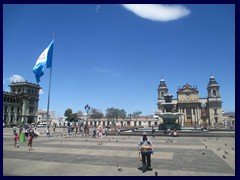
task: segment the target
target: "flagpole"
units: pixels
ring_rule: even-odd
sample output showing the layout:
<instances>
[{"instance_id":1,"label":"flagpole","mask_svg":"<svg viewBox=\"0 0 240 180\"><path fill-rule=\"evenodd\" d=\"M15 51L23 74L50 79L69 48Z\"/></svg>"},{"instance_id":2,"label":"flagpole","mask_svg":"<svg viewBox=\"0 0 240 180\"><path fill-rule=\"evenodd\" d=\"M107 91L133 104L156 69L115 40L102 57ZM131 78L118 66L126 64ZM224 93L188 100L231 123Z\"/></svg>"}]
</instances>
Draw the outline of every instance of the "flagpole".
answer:
<instances>
[{"instance_id":1,"label":"flagpole","mask_svg":"<svg viewBox=\"0 0 240 180\"><path fill-rule=\"evenodd\" d=\"M49 111L50 97L51 85L52 69L52 65L51 63L50 72L49 86L48 94L48 98L47 111L47 115L46 120L48 125L49 125L48 121ZM54 39L54 31L53 33L53 41Z\"/></svg>"}]
</instances>

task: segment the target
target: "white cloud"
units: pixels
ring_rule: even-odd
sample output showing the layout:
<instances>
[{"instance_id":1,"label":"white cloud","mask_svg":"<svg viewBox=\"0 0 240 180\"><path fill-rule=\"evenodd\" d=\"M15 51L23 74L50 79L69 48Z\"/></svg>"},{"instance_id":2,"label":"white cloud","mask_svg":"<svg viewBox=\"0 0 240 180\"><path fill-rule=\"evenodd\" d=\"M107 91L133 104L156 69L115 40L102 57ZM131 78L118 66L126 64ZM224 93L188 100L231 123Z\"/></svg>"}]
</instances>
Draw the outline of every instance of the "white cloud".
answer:
<instances>
[{"instance_id":1,"label":"white cloud","mask_svg":"<svg viewBox=\"0 0 240 180\"><path fill-rule=\"evenodd\" d=\"M23 77L19 75L14 74L9 78L10 82L21 82L25 81Z\"/></svg>"},{"instance_id":2,"label":"white cloud","mask_svg":"<svg viewBox=\"0 0 240 180\"><path fill-rule=\"evenodd\" d=\"M168 5L150 4L123 4L122 6L126 8L127 10L131 11L136 14L136 15L141 17L147 19L154 21L161 21L165 22L173 20L177 20L177 19L181 18L190 14L190 9L189 11L186 7L179 5Z\"/></svg>"},{"instance_id":3,"label":"white cloud","mask_svg":"<svg viewBox=\"0 0 240 180\"><path fill-rule=\"evenodd\" d=\"M45 93L44 92L41 88L39 91L40 96L41 95Z\"/></svg>"}]
</instances>

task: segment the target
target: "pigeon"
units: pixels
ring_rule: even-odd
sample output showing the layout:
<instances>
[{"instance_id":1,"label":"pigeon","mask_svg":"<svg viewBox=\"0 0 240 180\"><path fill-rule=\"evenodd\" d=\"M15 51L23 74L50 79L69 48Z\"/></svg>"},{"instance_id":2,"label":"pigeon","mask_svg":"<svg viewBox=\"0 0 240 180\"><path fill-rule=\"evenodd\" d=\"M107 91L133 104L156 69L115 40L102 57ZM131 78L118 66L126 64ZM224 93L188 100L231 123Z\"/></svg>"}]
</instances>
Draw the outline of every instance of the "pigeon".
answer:
<instances>
[{"instance_id":1,"label":"pigeon","mask_svg":"<svg viewBox=\"0 0 240 180\"><path fill-rule=\"evenodd\" d=\"M118 142L118 140L115 141Z\"/></svg>"},{"instance_id":2,"label":"pigeon","mask_svg":"<svg viewBox=\"0 0 240 180\"><path fill-rule=\"evenodd\" d=\"M203 150L202 154L205 155L205 152Z\"/></svg>"},{"instance_id":3,"label":"pigeon","mask_svg":"<svg viewBox=\"0 0 240 180\"><path fill-rule=\"evenodd\" d=\"M158 176L158 172L156 170L155 172L155 176Z\"/></svg>"},{"instance_id":4,"label":"pigeon","mask_svg":"<svg viewBox=\"0 0 240 180\"><path fill-rule=\"evenodd\" d=\"M225 155L221 156L225 159L227 159Z\"/></svg>"},{"instance_id":5,"label":"pigeon","mask_svg":"<svg viewBox=\"0 0 240 180\"><path fill-rule=\"evenodd\" d=\"M221 148L220 147L216 150L219 151L220 151Z\"/></svg>"},{"instance_id":6,"label":"pigeon","mask_svg":"<svg viewBox=\"0 0 240 180\"><path fill-rule=\"evenodd\" d=\"M207 146L204 147L207 149Z\"/></svg>"},{"instance_id":7,"label":"pigeon","mask_svg":"<svg viewBox=\"0 0 240 180\"><path fill-rule=\"evenodd\" d=\"M226 151L224 151L225 154L230 154Z\"/></svg>"},{"instance_id":8,"label":"pigeon","mask_svg":"<svg viewBox=\"0 0 240 180\"><path fill-rule=\"evenodd\" d=\"M227 144L224 145L227 146Z\"/></svg>"},{"instance_id":9,"label":"pigeon","mask_svg":"<svg viewBox=\"0 0 240 180\"><path fill-rule=\"evenodd\" d=\"M206 141L204 138L203 141Z\"/></svg>"},{"instance_id":10,"label":"pigeon","mask_svg":"<svg viewBox=\"0 0 240 180\"><path fill-rule=\"evenodd\" d=\"M119 171L123 171L123 170L118 164L117 166L117 170Z\"/></svg>"},{"instance_id":11,"label":"pigeon","mask_svg":"<svg viewBox=\"0 0 240 180\"><path fill-rule=\"evenodd\" d=\"M86 141L88 141L87 138Z\"/></svg>"}]
</instances>

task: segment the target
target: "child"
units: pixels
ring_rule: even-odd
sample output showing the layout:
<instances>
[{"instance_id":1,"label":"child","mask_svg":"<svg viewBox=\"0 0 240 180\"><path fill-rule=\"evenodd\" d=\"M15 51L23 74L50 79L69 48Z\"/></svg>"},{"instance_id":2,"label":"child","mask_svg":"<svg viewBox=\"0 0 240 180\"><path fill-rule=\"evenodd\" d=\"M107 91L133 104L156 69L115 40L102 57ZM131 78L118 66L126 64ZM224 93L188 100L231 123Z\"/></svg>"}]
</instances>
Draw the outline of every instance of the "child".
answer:
<instances>
[{"instance_id":1,"label":"child","mask_svg":"<svg viewBox=\"0 0 240 180\"><path fill-rule=\"evenodd\" d=\"M15 133L14 141L15 143L15 149L16 147L19 148L19 137L17 133Z\"/></svg>"},{"instance_id":2,"label":"child","mask_svg":"<svg viewBox=\"0 0 240 180\"><path fill-rule=\"evenodd\" d=\"M29 135L28 140L28 144L29 150L34 150L32 148L33 136L31 135Z\"/></svg>"}]
</instances>

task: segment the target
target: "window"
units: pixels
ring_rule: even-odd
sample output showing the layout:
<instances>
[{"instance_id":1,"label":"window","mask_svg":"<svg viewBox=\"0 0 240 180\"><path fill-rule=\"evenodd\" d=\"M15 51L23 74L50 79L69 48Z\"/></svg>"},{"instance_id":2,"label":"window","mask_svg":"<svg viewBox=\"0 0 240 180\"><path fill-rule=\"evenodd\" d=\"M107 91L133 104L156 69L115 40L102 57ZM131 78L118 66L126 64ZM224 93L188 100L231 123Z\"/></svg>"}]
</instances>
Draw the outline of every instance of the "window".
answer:
<instances>
[{"instance_id":1,"label":"window","mask_svg":"<svg viewBox=\"0 0 240 180\"><path fill-rule=\"evenodd\" d=\"M161 97L164 97L164 92L161 92Z\"/></svg>"},{"instance_id":2,"label":"window","mask_svg":"<svg viewBox=\"0 0 240 180\"><path fill-rule=\"evenodd\" d=\"M212 95L215 96L216 96L216 90L214 88L212 91Z\"/></svg>"},{"instance_id":3,"label":"window","mask_svg":"<svg viewBox=\"0 0 240 180\"><path fill-rule=\"evenodd\" d=\"M34 105L34 101L32 100L30 100L29 103L29 105Z\"/></svg>"},{"instance_id":4,"label":"window","mask_svg":"<svg viewBox=\"0 0 240 180\"><path fill-rule=\"evenodd\" d=\"M33 107L29 107L29 113L33 113L34 109Z\"/></svg>"}]
</instances>

